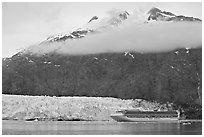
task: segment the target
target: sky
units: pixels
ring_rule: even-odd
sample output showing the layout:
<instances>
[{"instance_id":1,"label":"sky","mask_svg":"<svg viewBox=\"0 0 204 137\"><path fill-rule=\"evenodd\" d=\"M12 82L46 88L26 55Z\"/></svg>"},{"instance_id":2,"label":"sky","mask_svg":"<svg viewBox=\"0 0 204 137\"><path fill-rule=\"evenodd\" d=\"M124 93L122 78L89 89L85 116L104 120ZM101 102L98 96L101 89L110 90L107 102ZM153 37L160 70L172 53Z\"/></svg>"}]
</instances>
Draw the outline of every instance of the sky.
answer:
<instances>
[{"instance_id":1,"label":"sky","mask_svg":"<svg viewBox=\"0 0 204 137\"><path fill-rule=\"evenodd\" d=\"M197 2L195 3L183 2L179 3L178 2L168 3L167 2L161 3L151 2L147 3L131 2L121 3L111 2L98 2L94 3L90 2L80 3L81 2L75 3L71 2L63 3L30 3L32 2L26 3L21 2L16 3L8 2L10 3L3 2L2 7L2 57L7 57L11 56L22 49L27 47L33 44L38 43L44 40L51 35L69 32L78 28L79 28L85 24L95 15L99 17L106 15L107 11L114 9L124 9L131 13L135 10L139 8L147 11L153 7L157 7L162 10L169 11L177 15L181 15L197 17L202 19L202 3Z\"/></svg>"}]
</instances>

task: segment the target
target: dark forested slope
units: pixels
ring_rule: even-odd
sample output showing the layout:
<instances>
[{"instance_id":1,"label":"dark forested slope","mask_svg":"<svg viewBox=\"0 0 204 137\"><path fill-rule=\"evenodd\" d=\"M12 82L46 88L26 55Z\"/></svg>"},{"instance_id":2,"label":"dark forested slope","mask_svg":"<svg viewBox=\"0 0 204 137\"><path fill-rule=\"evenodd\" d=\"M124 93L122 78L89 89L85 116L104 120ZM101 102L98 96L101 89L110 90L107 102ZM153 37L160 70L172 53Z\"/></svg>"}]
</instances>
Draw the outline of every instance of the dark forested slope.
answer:
<instances>
[{"instance_id":1,"label":"dark forested slope","mask_svg":"<svg viewBox=\"0 0 204 137\"><path fill-rule=\"evenodd\" d=\"M199 104L199 99L201 99L202 63L202 51L200 47L196 49L178 49L173 51L160 53L137 53L133 52L117 53L109 53L86 55L81 55L75 56L55 54L56 53L45 54L42 56L37 56L29 54L23 54L19 53L10 58L3 59L2 79L3 85L3 94L10 94L33 95L39 95L72 96L76 95L83 96L108 96L122 98L140 98L148 100L157 100L163 102L173 102L179 104Z\"/></svg>"}]
</instances>

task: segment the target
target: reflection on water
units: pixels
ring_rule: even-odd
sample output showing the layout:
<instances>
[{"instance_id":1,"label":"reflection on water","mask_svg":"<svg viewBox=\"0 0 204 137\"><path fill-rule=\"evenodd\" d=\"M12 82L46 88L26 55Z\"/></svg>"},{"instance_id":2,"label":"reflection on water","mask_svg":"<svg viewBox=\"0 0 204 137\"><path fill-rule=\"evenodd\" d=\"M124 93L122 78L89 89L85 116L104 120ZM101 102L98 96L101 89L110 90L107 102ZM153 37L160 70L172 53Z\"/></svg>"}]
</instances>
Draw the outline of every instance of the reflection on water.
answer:
<instances>
[{"instance_id":1,"label":"reflection on water","mask_svg":"<svg viewBox=\"0 0 204 137\"><path fill-rule=\"evenodd\" d=\"M164 135L189 134L202 134L202 122L194 122L190 124L185 125L180 123L148 123L146 122L142 123L138 123L134 122L128 123L107 122L77 121L36 121L38 122L30 121L17 121L3 120L2 129L2 134L61 134L63 135L70 134L89 135L87 134L109 135L113 134L120 135L127 135L125 134L135 135L139 134L146 135L151 135L160 134Z\"/></svg>"}]
</instances>

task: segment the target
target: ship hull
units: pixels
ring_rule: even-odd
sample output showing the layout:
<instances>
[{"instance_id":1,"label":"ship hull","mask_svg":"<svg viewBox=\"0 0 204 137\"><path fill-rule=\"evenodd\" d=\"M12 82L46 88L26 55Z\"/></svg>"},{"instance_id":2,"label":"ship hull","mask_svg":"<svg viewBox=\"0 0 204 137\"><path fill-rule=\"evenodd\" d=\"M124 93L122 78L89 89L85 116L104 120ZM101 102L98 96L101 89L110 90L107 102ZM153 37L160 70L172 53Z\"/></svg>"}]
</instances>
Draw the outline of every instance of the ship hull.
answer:
<instances>
[{"instance_id":1,"label":"ship hull","mask_svg":"<svg viewBox=\"0 0 204 137\"><path fill-rule=\"evenodd\" d=\"M111 114L111 118L118 122L172 122L170 123L174 122L177 123L175 122L179 122L178 118L132 118L131 116L131 118L121 114L113 114L112 116Z\"/></svg>"}]
</instances>

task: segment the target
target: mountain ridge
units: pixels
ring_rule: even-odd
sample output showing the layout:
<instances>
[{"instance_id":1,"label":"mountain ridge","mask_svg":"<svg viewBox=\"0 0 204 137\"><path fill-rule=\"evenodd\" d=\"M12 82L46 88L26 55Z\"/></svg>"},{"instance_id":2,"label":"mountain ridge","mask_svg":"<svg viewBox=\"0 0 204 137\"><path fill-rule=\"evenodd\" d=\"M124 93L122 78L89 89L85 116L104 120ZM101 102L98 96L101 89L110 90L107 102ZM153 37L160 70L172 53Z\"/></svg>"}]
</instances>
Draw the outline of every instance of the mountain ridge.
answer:
<instances>
[{"instance_id":1,"label":"mountain ridge","mask_svg":"<svg viewBox=\"0 0 204 137\"><path fill-rule=\"evenodd\" d=\"M162 11L159 9L155 7L154 7L147 13L150 14L148 18L148 20L164 21L200 21L198 22L202 21L201 19L192 17L189 17L181 15L176 15L170 12Z\"/></svg>"},{"instance_id":2,"label":"mountain ridge","mask_svg":"<svg viewBox=\"0 0 204 137\"><path fill-rule=\"evenodd\" d=\"M170 12L165 11L161 11L160 9L153 7L146 13L149 14L147 20L146 18L144 23L150 23L148 22L153 20L158 21L172 21L179 22L183 21L192 22L199 22L203 20L197 18L184 16L185 15L180 15L178 16ZM66 34L61 34L54 35L49 37L44 41L41 43L50 42L58 42L63 41L76 39L80 38L84 38L85 36L94 32L97 32L99 28L91 29L93 28L85 28L81 29L78 29ZM106 25L111 25L115 26L120 25L123 21L127 20L130 15L131 17L131 15L128 11L124 10L119 12L114 16L113 15L113 19L111 19L110 23ZM93 16L88 22L88 24L92 23L93 21L97 22L99 19L99 17L97 16Z\"/></svg>"}]
</instances>

